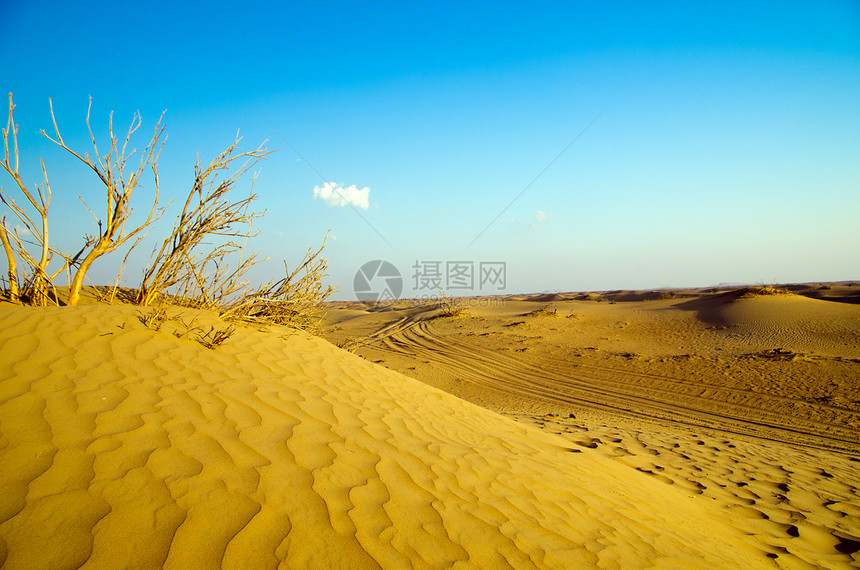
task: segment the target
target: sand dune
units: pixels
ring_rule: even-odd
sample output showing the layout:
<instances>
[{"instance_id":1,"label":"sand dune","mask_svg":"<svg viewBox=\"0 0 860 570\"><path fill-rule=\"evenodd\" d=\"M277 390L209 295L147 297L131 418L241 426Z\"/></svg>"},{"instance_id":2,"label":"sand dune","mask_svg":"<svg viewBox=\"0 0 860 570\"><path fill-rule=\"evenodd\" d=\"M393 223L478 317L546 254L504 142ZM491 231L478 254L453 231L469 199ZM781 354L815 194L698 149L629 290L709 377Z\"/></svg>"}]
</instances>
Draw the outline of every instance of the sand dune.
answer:
<instances>
[{"instance_id":1,"label":"sand dune","mask_svg":"<svg viewBox=\"0 0 860 570\"><path fill-rule=\"evenodd\" d=\"M570 568L583 566L748 567L770 563L768 545L749 539L720 509L694 498L689 489L664 483L568 439L498 415L301 333L241 329L214 351L180 333L192 323L190 312L156 332L143 326L135 309L120 307L38 309L1 306L0 343L0 561L4 568L275 568L418 568L463 567ZM198 314L193 326L220 326L212 315Z\"/></svg>"},{"instance_id":2,"label":"sand dune","mask_svg":"<svg viewBox=\"0 0 860 570\"><path fill-rule=\"evenodd\" d=\"M438 309L427 306L338 317L339 308L332 311L331 339L337 343L352 335L352 350L371 360L519 421L565 438L571 446L595 452L665 485L682 489L700 502L717 508L782 567L853 566L860 561L860 305L797 295L753 295L749 290L705 292L683 291L661 300L641 292L622 291L588 295L569 294L463 301L472 307L456 318L438 318ZM631 301L598 302L601 297Z\"/></svg>"},{"instance_id":3,"label":"sand dune","mask_svg":"<svg viewBox=\"0 0 860 570\"><path fill-rule=\"evenodd\" d=\"M692 300L677 306L681 308L694 311L703 322L716 326L741 342L749 342L777 347L794 352L855 359L860 357L860 305L837 303L796 295L783 295L761 296L744 299L730 292L709 298Z\"/></svg>"}]
</instances>

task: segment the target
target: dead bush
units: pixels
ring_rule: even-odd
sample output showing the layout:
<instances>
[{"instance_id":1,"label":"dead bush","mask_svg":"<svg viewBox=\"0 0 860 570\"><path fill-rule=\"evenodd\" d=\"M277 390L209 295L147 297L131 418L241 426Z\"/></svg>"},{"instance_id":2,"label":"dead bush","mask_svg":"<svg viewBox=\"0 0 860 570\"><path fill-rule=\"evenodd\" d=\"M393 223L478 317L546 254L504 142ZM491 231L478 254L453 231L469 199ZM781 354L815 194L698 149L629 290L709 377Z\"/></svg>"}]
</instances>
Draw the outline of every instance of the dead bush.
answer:
<instances>
[{"instance_id":1,"label":"dead bush","mask_svg":"<svg viewBox=\"0 0 860 570\"><path fill-rule=\"evenodd\" d=\"M333 285L324 286L323 279L326 275L327 261L320 256L325 246L326 236L321 247L315 251L309 249L298 267L291 272L284 261L285 277L277 281L271 281L254 290L242 294L222 308L219 315L226 320L255 324L271 324L282 325L318 333L324 309L322 304L334 291Z\"/></svg>"},{"instance_id":2,"label":"dead bush","mask_svg":"<svg viewBox=\"0 0 860 570\"><path fill-rule=\"evenodd\" d=\"M236 140L204 168L198 156L193 185L169 235L154 254L144 272L137 299L139 305L148 306L163 292L172 288L176 297L187 299L194 305L212 309L223 305L228 298L246 286L244 276L258 261L256 254L240 259L248 239L258 234L250 232L253 221L265 214L249 210L256 196L253 192L254 175L251 181L252 190L246 198L234 200L230 193L237 181L269 153L264 144L253 151L236 153L240 139L237 135ZM217 179L220 173L229 169L235 163L242 163L232 174L222 180ZM230 267L229 260L236 255L240 256L235 268ZM227 240L213 246L212 240Z\"/></svg>"}]
</instances>

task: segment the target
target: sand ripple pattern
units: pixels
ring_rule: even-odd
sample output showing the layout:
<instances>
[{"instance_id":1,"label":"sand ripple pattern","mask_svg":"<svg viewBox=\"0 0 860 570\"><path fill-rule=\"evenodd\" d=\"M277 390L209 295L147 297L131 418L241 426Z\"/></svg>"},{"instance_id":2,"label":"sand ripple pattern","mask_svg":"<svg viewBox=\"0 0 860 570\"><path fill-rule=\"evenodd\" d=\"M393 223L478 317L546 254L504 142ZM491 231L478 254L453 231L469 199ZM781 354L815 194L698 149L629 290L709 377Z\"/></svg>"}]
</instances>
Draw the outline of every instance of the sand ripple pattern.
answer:
<instances>
[{"instance_id":1,"label":"sand ripple pattern","mask_svg":"<svg viewBox=\"0 0 860 570\"><path fill-rule=\"evenodd\" d=\"M113 307L42 309L0 307L0 564L6 569L69 568L576 568L584 566L745 567L771 564L763 551L748 542L717 509L707 508L676 487L668 486L590 450L571 450L563 438L517 423L299 333L286 336L242 329L217 350L142 326L133 309Z\"/></svg>"}]
</instances>

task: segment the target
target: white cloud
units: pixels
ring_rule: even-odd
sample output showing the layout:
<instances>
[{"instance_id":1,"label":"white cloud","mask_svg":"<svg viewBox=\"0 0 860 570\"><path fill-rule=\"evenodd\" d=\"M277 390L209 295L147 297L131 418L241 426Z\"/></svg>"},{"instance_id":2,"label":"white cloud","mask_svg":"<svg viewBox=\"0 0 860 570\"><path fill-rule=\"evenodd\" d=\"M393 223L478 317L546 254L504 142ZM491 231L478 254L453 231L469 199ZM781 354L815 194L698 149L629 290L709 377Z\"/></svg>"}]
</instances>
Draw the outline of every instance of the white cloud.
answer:
<instances>
[{"instance_id":1,"label":"white cloud","mask_svg":"<svg viewBox=\"0 0 860 570\"><path fill-rule=\"evenodd\" d=\"M533 219L529 226L531 229L541 224L547 220L549 216L547 213L539 209L535 214Z\"/></svg>"},{"instance_id":2,"label":"white cloud","mask_svg":"<svg viewBox=\"0 0 860 570\"><path fill-rule=\"evenodd\" d=\"M369 198L370 188L366 187L359 189L354 185L347 187L330 182L326 182L323 186L314 186L314 199L323 200L328 206L335 207L342 207L347 205L351 205L366 210L369 208Z\"/></svg>"}]
</instances>

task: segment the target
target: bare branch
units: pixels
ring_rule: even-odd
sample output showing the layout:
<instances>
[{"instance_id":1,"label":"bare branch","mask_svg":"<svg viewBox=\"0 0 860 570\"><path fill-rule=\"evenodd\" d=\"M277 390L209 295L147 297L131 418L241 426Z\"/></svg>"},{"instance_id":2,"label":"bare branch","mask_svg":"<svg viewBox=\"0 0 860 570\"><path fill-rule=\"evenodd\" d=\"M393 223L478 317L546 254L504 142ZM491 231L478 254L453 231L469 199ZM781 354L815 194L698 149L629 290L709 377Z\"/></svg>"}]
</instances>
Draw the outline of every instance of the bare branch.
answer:
<instances>
[{"instance_id":1,"label":"bare branch","mask_svg":"<svg viewBox=\"0 0 860 570\"><path fill-rule=\"evenodd\" d=\"M226 260L235 253L243 251L244 247L229 239L253 237L251 226L254 219L264 214L250 210L250 204L257 198L252 189L256 177L251 177L252 188L248 198L233 202L229 193L241 176L269 154L264 144L252 151L236 153L240 139L238 135L234 142L203 168L199 156L195 168L195 178L171 233L162 243L145 270L139 292L138 303L145 306L151 304L159 294L175 286L193 298L200 304L212 307L240 289L241 278L257 261L255 255L241 263L231 274ZM227 242L213 247L205 254L202 248L208 245L205 240L213 236L227 238ZM218 172L229 169L235 164L241 164L227 179L218 181ZM211 263L215 271L209 275L206 269ZM240 229L247 224L247 231Z\"/></svg>"},{"instance_id":2,"label":"bare branch","mask_svg":"<svg viewBox=\"0 0 860 570\"><path fill-rule=\"evenodd\" d=\"M109 129L110 148L105 156L100 153L90 121L92 102L90 98L86 121L92 142L95 160L88 154L82 155L69 147L63 139L57 124L52 105L51 113L56 139L41 131L44 136L68 152L90 168L104 185L106 194L106 208L104 220L99 220L86 204L87 208L99 224L99 236L86 238L85 252L77 263L77 270L70 286L69 305L77 304L86 274L94 261L100 257L115 250L144 231L163 214L164 209L159 207L159 182L157 172L157 162L165 142L163 122L164 112L155 125L155 129L138 166L131 172L127 171L128 162L137 150L128 151L131 136L140 128L142 121L139 113L135 113L122 145L113 130L113 113L110 114ZM133 212L131 205L132 196L139 184L143 173L147 167L152 169L155 185L154 193L148 215L135 227L127 231L126 226ZM139 239L132 244L132 249L139 244Z\"/></svg>"},{"instance_id":3,"label":"bare branch","mask_svg":"<svg viewBox=\"0 0 860 570\"><path fill-rule=\"evenodd\" d=\"M330 285L323 287L323 279L326 275L327 262L320 256L325 246L328 235L327 233L322 245L316 252L309 248L298 268L290 272L285 261L285 277L278 281L268 283L259 287L254 291L243 295L221 311L222 318L243 322L261 324L280 324L311 331L318 331L322 310L322 302L334 292L334 288Z\"/></svg>"},{"instance_id":4,"label":"bare branch","mask_svg":"<svg viewBox=\"0 0 860 570\"><path fill-rule=\"evenodd\" d=\"M9 289L9 294L12 301L17 302L19 298L17 266L14 253L10 243L6 226L6 219L4 215L0 221L0 240L7 258Z\"/></svg>"},{"instance_id":5,"label":"bare branch","mask_svg":"<svg viewBox=\"0 0 860 570\"><path fill-rule=\"evenodd\" d=\"M92 169L106 186L109 184L101 170L94 165L88 154L83 157L67 146L63 140L59 130L52 105L52 100L49 98L50 113L57 138L55 139L50 136L42 129L41 134L77 158L83 163ZM93 140L94 148L95 146L95 139L90 127L90 134ZM89 108L86 121L89 129ZM98 162L98 152L96 148L97 160ZM91 106L91 97L90 99L90 108Z\"/></svg>"},{"instance_id":6,"label":"bare branch","mask_svg":"<svg viewBox=\"0 0 860 570\"><path fill-rule=\"evenodd\" d=\"M28 298L29 302L40 305L47 303L49 291L53 289L51 278L46 271L52 257L49 244L48 211L51 199L51 190L44 162L41 163L45 182L44 188L37 185L35 197L24 183L19 172L19 150L17 138L18 127L14 122L13 112L15 107L11 92L9 98L9 110L6 128L2 130L4 142L4 159L0 167L10 175L31 206L40 216L37 224L24 207L17 204L15 200L0 188L0 199L22 223L27 232L33 236L40 250L38 261L28 252L24 242L16 231L11 233L5 230L5 237L10 249L3 246L12 267L14 264L15 250L29 268L24 274L22 296ZM14 158L14 166L10 152L10 135L12 140L11 147Z\"/></svg>"}]
</instances>

